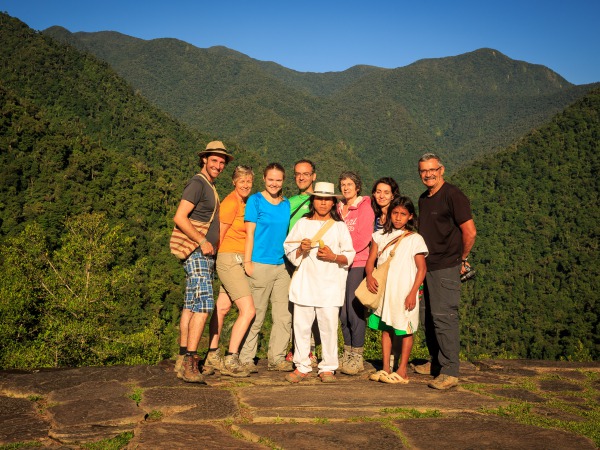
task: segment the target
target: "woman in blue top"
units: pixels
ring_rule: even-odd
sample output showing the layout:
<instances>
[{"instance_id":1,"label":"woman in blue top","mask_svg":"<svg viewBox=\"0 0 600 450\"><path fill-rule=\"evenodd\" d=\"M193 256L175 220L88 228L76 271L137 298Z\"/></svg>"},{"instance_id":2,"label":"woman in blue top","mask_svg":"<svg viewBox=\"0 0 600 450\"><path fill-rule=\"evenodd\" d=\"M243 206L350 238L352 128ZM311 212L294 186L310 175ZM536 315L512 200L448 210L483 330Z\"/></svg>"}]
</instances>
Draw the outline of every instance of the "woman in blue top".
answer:
<instances>
[{"instance_id":1,"label":"woman in blue top","mask_svg":"<svg viewBox=\"0 0 600 450\"><path fill-rule=\"evenodd\" d=\"M291 335L291 315L288 298L290 278L284 264L284 250L283 243L287 235L290 215L290 203L282 194L282 188L285 175L285 169L278 163L271 163L264 170L265 189L261 192L253 194L248 198L245 211L246 235L244 268L248 277L256 312L255 318L245 339L240 354L240 362L248 371L257 372L253 361L257 352L258 338L270 300L272 311L272 327L268 347L268 370L293 371L293 364L285 358Z\"/></svg>"}]
</instances>

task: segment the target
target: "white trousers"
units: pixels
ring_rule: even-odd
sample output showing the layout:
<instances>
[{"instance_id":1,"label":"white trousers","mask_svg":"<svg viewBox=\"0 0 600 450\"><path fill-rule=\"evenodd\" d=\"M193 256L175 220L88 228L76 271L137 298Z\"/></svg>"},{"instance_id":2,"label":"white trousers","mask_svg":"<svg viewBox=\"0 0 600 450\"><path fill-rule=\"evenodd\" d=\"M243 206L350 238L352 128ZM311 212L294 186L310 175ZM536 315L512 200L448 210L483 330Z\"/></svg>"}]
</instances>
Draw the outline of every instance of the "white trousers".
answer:
<instances>
[{"instance_id":1,"label":"white trousers","mask_svg":"<svg viewBox=\"0 0 600 450\"><path fill-rule=\"evenodd\" d=\"M303 373L310 373L312 370L309 354L311 349L311 331L312 325L316 316L321 342L322 360L318 366L318 372L333 372L339 367L338 354L338 335L337 333L340 307L322 307L306 306L294 304L293 324L294 334L294 362L298 370Z\"/></svg>"}]
</instances>

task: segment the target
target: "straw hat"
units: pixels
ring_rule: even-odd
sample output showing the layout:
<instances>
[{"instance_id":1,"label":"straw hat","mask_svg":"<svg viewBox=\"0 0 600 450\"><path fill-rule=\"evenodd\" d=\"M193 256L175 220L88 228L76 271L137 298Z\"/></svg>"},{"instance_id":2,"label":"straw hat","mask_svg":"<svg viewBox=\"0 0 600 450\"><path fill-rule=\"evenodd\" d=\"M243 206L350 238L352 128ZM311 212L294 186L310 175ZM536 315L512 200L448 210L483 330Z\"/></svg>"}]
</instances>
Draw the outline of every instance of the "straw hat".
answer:
<instances>
[{"instance_id":1,"label":"straw hat","mask_svg":"<svg viewBox=\"0 0 600 450\"><path fill-rule=\"evenodd\" d=\"M222 156L226 158L227 163L234 159L233 155L229 154L226 149L225 145L220 141L212 141L207 144L206 149L198 153L199 157L208 156L206 155L212 154Z\"/></svg>"}]
</instances>

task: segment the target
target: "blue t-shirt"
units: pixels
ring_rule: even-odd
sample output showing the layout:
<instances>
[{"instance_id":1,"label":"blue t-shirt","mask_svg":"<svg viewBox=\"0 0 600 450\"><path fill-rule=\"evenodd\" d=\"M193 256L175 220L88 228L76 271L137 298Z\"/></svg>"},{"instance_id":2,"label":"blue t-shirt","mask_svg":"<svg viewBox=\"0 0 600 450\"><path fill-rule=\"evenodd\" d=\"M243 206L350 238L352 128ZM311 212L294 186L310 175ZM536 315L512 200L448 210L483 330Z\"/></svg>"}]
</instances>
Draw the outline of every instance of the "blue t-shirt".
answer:
<instances>
[{"instance_id":1,"label":"blue t-shirt","mask_svg":"<svg viewBox=\"0 0 600 450\"><path fill-rule=\"evenodd\" d=\"M251 261L266 264L278 265L284 263L284 249L283 244L287 235L290 216L290 203L286 197L277 205L273 205L265 199L262 193L258 192L250 196L247 201L245 212L245 221L256 223L256 227L254 235L254 243Z\"/></svg>"}]
</instances>

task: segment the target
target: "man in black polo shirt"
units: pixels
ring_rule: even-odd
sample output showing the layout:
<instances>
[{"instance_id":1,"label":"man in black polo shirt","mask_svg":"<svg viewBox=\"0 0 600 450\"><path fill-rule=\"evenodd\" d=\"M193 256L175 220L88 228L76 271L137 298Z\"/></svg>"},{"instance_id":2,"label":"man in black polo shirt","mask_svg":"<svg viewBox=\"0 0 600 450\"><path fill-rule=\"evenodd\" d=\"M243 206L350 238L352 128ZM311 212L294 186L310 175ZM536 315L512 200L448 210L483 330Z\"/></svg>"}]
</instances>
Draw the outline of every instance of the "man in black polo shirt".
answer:
<instances>
[{"instance_id":1,"label":"man in black polo shirt","mask_svg":"<svg viewBox=\"0 0 600 450\"><path fill-rule=\"evenodd\" d=\"M421 179L427 190L419 197L419 232L423 237L429 250L425 288L425 300L421 306L421 320L425 325L426 342L432 361L414 368L417 373L434 375L435 379L428 383L430 387L443 390L458 385L460 343L458 314L461 284L460 275L466 271L468 255L475 242L476 230L468 198L455 186L445 182L443 177L445 169L439 157L432 153L426 153L420 158L418 166Z\"/></svg>"}]
</instances>

